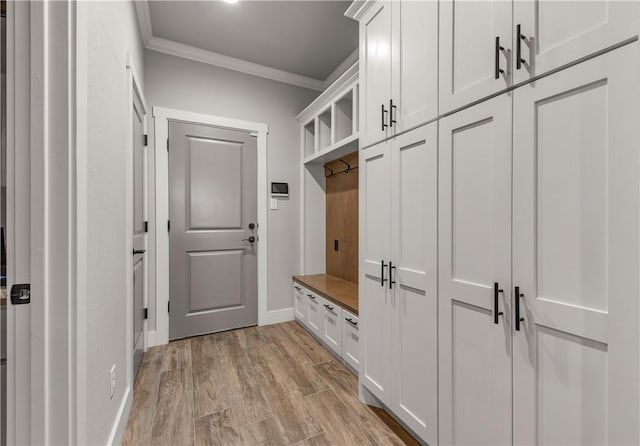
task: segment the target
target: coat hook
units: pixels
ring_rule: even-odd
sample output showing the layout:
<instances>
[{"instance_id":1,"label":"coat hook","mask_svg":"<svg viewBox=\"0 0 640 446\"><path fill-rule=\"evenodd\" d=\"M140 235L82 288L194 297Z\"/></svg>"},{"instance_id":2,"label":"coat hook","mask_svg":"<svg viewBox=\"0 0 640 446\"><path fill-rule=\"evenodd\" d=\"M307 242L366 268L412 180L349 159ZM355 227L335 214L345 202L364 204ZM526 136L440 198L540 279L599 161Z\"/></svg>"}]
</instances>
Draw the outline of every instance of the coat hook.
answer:
<instances>
[{"instance_id":1,"label":"coat hook","mask_svg":"<svg viewBox=\"0 0 640 446\"><path fill-rule=\"evenodd\" d=\"M329 175L325 175L325 178L329 177L334 175L334 174L333 170L325 165L326 166L322 166L326 169L330 171Z\"/></svg>"},{"instance_id":2,"label":"coat hook","mask_svg":"<svg viewBox=\"0 0 640 446\"><path fill-rule=\"evenodd\" d=\"M343 172L347 173L351 170L351 166L346 162L342 159L340 159L338 160L347 166L347 167L345 171Z\"/></svg>"}]
</instances>

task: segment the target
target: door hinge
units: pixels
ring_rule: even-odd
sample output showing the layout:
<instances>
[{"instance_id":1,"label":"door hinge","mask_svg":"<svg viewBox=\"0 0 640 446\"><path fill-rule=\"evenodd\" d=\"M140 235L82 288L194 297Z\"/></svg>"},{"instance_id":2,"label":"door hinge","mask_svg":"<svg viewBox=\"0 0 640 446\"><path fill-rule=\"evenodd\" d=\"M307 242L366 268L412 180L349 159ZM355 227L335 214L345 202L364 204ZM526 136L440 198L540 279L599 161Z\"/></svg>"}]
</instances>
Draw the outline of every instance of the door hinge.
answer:
<instances>
[{"instance_id":1,"label":"door hinge","mask_svg":"<svg viewBox=\"0 0 640 446\"><path fill-rule=\"evenodd\" d=\"M148 308L144 308L143 311L143 319L148 319Z\"/></svg>"},{"instance_id":2,"label":"door hinge","mask_svg":"<svg viewBox=\"0 0 640 446\"><path fill-rule=\"evenodd\" d=\"M30 302L30 284L15 284L11 287L10 298L12 305L16 305L29 304Z\"/></svg>"},{"instance_id":3,"label":"door hinge","mask_svg":"<svg viewBox=\"0 0 640 446\"><path fill-rule=\"evenodd\" d=\"M148 233L148 221L144 221L144 232L147 233Z\"/></svg>"},{"instance_id":4,"label":"door hinge","mask_svg":"<svg viewBox=\"0 0 640 446\"><path fill-rule=\"evenodd\" d=\"M168 301L167 310L169 314L170 312L170 301Z\"/></svg>"},{"instance_id":5,"label":"door hinge","mask_svg":"<svg viewBox=\"0 0 640 446\"><path fill-rule=\"evenodd\" d=\"M169 233L170 231L170 220L168 220L167 225L167 229Z\"/></svg>"},{"instance_id":6,"label":"door hinge","mask_svg":"<svg viewBox=\"0 0 640 446\"><path fill-rule=\"evenodd\" d=\"M145 134L143 136L143 144L144 146L148 146L148 136L149 135Z\"/></svg>"}]
</instances>

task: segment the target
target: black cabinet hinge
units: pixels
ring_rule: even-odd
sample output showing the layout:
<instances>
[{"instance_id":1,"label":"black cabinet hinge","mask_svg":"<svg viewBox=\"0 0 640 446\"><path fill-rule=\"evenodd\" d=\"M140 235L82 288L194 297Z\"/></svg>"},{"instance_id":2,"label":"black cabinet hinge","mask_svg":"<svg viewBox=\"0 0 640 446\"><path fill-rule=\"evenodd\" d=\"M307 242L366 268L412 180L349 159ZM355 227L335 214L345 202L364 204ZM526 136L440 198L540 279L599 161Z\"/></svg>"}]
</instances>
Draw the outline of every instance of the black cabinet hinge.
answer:
<instances>
[{"instance_id":1,"label":"black cabinet hinge","mask_svg":"<svg viewBox=\"0 0 640 446\"><path fill-rule=\"evenodd\" d=\"M145 134L143 136L143 144L144 146L148 146L148 136L149 135Z\"/></svg>"},{"instance_id":2,"label":"black cabinet hinge","mask_svg":"<svg viewBox=\"0 0 640 446\"><path fill-rule=\"evenodd\" d=\"M144 221L144 232L147 233L148 233L148 221Z\"/></svg>"},{"instance_id":3,"label":"black cabinet hinge","mask_svg":"<svg viewBox=\"0 0 640 446\"><path fill-rule=\"evenodd\" d=\"M143 311L143 319L148 319L148 308L144 308Z\"/></svg>"}]
</instances>

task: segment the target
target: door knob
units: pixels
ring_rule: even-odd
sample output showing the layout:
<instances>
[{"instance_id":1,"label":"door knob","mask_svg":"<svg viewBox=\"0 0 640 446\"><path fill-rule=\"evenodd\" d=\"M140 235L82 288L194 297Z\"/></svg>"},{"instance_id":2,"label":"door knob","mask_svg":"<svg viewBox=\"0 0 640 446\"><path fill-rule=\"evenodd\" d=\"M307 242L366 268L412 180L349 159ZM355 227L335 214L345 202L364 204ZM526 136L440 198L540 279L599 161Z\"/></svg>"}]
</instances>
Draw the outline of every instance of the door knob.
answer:
<instances>
[{"instance_id":1,"label":"door knob","mask_svg":"<svg viewBox=\"0 0 640 446\"><path fill-rule=\"evenodd\" d=\"M256 225L255 223L249 223L248 228L251 230L255 229Z\"/></svg>"},{"instance_id":2,"label":"door knob","mask_svg":"<svg viewBox=\"0 0 640 446\"><path fill-rule=\"evenodd\" d=\"M241 240L244 241L248 241L250 243L254 243L256 240L257 239L253 236L251 236L249 237Z\"/></svg>"}]
</instances>

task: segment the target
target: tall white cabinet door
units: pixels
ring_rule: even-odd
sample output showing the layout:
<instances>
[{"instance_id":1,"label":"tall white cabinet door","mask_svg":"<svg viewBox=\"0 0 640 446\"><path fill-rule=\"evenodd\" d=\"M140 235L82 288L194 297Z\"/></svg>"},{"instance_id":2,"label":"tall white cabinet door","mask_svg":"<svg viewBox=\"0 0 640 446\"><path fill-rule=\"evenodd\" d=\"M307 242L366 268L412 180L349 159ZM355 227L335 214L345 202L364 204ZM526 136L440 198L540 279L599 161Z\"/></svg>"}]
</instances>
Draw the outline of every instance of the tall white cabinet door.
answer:
<instances>
[{"instance_id":1,"label":"tall white cabinet door","mask_svg":"<svg viewBox=\"0 0 640 446\"><path fill-rule=\"evenodd\" d=\"M635 1L580 0L576 1L542 1L523 0L514 2L514 65L517 61L517 25L521 25L521 34L525 39L520 38L521 58L524 62L519 69L515 67L515 82L521 82L560 67L638 35L639 27L639 3Z\"/></svg>"},{"instance_id":2,"label":"tall white cabinet door","mask_svg":"<svg viewBox=\"0 0 640 446\"><path fill-rule=\"evenodd\" d=\"M360 151L359 169L360 191L360 248L359 315L361 320L360 337L362 356L360 366L360 382L368 388L375 396L385 402L390 394L390 362L389 358L390 346L391 296L388 292L388 264L390 257L391 211L391 182L390 178L391 158L389 142L384 142Z\"/></svg>"},{"instance_id":3,"label":"tall white cabinet door","mask_svg":"<svg viewBox=\"0 0 640 446\"><path fill-rule=\"evenodd\" d=\"M437 176L438 161L437 124L435 122L397 137L393 142L392 160L393 202L392 223L393 270L390 279L395 282L392 286L393 318L392 379L393 387L391 407L395 414L425 441L430 444L437 444L437 308L437 193L438 189Z\"/></svg>"},{"instance_id":4,"label":"tall white cabinet door","mask_svg":"<svg viewBox=\"0 0 640 446\"><path fill-rule=\"evenodd\" d=\"M513 285L519 287L521 324L518 331L514 330L514 444L639 444L640 392L639 350L640 332L638 325L639 304L640 238L639 123L638 44L634 43L540 80L514 92L514 150Z\"/></svg>"},{"instance_id":5,"label":"tall white cabinet door","mask_svg":"<svg viewBox=\"0 0 640 446\"><path fill-rule=\"evenodd\" d=\"M394 132L406 131L437 117L438 59L438 2L421 0L400 0L392 2L393 34L393 49L392 53L393 67L393 79L392 94L394 105L392 116L395 121Z\"/></svg>"},{"instance_id":6,"label":"tall white cabinet door","mask_svg":"<svg viewBox=\"0 0 640 446\"><path fill-rule=\"evenodd\" d=\"M507 55L511 48L512 24L512 2L497 0L476 1L470 0L441 0L439 4L440 12L440 27L439 80L440 90L439 99L440 103L439 110L440 114L462 107L506 88L510 85ZM498 79L495 78L496 60L504 73L498 72ZM496 50L496 40L497 36L501 46L506 50Z\"/></svg>"},{"instance_id":7,"label":"tall white cabinet door","mask_svg":"<svg viewBox=\"0 0 640 446\"><path fill-rule=\"evenodd\" d=\"M510 309L511 165L511 98L505 94L442 119L439 130L439 350L440 444L482 444L503 445L511 443L511 344ZM494 294L494 282L504 291Z\"/></svg>"},{"instance_id":8,"label":"tall white cabinet door","mask_svg":"<svg viewBox=\"0 0 640 446\"><path fill-rule=\"evenodd\" d=\"M360 21L360 63L364 66L360 73L360 147L366 147L384 139L391 135L389 110L391 95L391 43L392 36L391 29L391 1L377 1Z\"/></svg>"}]
</instances>

